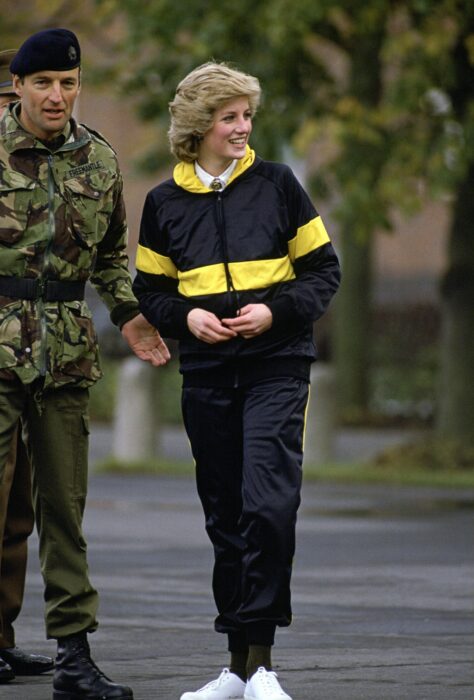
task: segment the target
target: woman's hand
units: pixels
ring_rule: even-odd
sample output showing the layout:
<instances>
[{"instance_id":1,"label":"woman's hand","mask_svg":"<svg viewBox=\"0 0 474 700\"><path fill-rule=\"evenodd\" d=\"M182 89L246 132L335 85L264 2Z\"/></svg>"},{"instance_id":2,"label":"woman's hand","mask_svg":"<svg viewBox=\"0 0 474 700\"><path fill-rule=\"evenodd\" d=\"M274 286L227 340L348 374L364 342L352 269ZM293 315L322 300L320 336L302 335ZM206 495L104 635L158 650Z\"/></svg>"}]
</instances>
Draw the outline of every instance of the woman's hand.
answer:
<instances>
[{"instance_id":1,"label":"woman's hand","mask_svg":"<svg viewBox=\"0 0 474 700\"><path fill-rule=\"evenodd\" d=\"M251 338L259 335L271 328L273 320L272 312L269 307L264 304L249 304L240 309L239 315L234 318L228 319L222 319L222 323L228 328L233 330L244 338Z\"/></svg>"},{"instance_id":2,"label":"woman's hand","mask_svg":"<svg viewBox=\"0 0 474 700\"><path fill-rule=\"evenodd\" d=\"M229 340L237 335L237 332L224 326L222 322L212 313L200 308L194 308L187 314L187 324L190 331L200 340L207 343L212 344Z\"/></svg>"}]
</instances>

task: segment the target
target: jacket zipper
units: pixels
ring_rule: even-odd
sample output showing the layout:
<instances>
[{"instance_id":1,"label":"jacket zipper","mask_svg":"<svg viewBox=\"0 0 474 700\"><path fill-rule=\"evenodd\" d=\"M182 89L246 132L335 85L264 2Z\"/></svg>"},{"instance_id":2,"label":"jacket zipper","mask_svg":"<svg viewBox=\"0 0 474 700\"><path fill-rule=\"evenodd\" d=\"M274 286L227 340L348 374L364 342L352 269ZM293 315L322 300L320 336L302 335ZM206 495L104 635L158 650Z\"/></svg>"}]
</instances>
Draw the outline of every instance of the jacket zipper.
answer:
<instances>
[{"instance_id":1,"label":"jacket zipper","mask_svg":"<svg viewBox=\"0 0 474 700\"><path fill-rule=\"evenodd\" d=\"M227 285L228 290L234 299L235 313L238 314L240 306L239 295L235 289L229 265L229 259L228 248L223 210L222 192L217 192L217 219L218 229L223 249L223 259ZM235 367L234 374L233 387L236 388L239 386L239 379L237 367Z\"/></svg>"},{"instance_id":2,"label":"jacket zipper","mask_svg":"<svg viewBox=\"0 0 474 700\"><path fill-rule=\"evenodd\" d=\"M53 172L53 156L51 153L48 157L48 239L44 255L42 274L39 280L40 288L43 290L50 262L50 255L55 233L54 201L55 187ZM42 377L46 376L47 366L47 323L44 299L41 295L38 300L38 307L40 318L40 334L41 340L40 363L39 372Z\"/></svg>"},{"instance_id":3,"label":"jacket zipper","mask_svg":"<svg viewBox=\"0 0 474 700\"><path fill-rule=\"evenodd\" d=\"M223 210L222 194L219 192L217 195L217 217L218 229L223 249L223 260L228 291L233 294L235 301L235 310L238 311L239 303L238 294L235 289L229 265L229 258L227 241L225 229L225 224Z\"/></svg>"}]
</instances>

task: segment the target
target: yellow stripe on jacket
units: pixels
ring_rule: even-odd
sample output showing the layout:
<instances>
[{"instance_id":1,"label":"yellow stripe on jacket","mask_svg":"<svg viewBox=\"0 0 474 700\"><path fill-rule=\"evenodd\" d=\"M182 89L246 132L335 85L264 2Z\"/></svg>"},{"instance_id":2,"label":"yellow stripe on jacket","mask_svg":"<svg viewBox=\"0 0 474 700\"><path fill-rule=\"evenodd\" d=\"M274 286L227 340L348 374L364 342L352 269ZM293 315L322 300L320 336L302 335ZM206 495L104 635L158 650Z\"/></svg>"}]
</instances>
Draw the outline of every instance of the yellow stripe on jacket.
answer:
<instances>
[{"instance_id":1,"label":"yellow stripe on jacket","mask_svg":"<svg viewBox=\"0 0 474 700\"><path fill-rule=\"evenodd\" d=\"M136 269L146 273L158 275L164 275L176 279L178 276L177 268L169 257L161 255L142 245L138 244L136 259Z\"/></svg>"},{"instance_id":2,"label":"yellow stripe on jacket","mask_svg":"<svg viewBox=\"0 0 474 700\"><path fill-rule=\"evenodd\" d=\"M286 256L282 258L266 260L248 261L229 264L229 270L232 280L234 289L238 291L266 288L278 283L294 279L295 275L290 259ZM229 290L223 262L218 264L201 267L178 273L179 282L178 291L186 297L223 293Z\"/></svg>"},{"instance_id":3,"label":"yellow stripe on jacket","mask_svg":"<svg viewBox=\"0 0 474 700\"><path fill-rule=\"evenodd\" d=\"M234 289L238 291L267 288L275 284L289 281L295 278L293 262L328 242L329 237L319 215L298 229L297 235L289 241L289 255L280 258L228 263ZM178 280L178 290L184 297L191 297L223 293L229 290L224 263L219 263L199 267L185 271L179 271L170 258L157 253L139 244L136 259L136 269L149 274L162 275Z\"/></svg>"},{"instance_id":4,"label":"yellow stripe on jacket","mask_svg":"<svg viewBox=\"0 0 474 700\"><path fill-rule=\"evenodd\" d=\"M295 237L289 241L288 245L290 258L293 262L297 259L307 254L329 242L330 240L321 217L318 216L299 228Z\"/></svg>"},{"instance_id":5,"label":"yellow stripe on jacket","mask_svg":"<svg viewBox=\"0 0 474 700\"><path fill-rule=\"evenodd\" d=\"M140 245L137 250L136 265L137 270L154 275L163 275L179 280L178 290L183 296L190 297L228 292L228 286L224 263L198 267L187 271L178 271L170 259ZM295 278L292 264L288 256L276 259L262 260L229 263L229 269L235 289L239 291L253 289L265 288L277 283L290 280Z\"/></svg>"}]
</instances>

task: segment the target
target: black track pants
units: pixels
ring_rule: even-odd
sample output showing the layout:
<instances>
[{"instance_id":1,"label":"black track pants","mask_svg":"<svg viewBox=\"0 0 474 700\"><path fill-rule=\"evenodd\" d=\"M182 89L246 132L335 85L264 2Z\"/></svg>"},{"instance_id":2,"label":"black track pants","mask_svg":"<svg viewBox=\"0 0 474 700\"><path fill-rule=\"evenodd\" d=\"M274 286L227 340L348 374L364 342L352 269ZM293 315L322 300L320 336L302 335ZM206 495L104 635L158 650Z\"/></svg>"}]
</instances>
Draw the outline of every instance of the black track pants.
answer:
<instances>
[{"instance_id":1,"label":"black track pants","mask_svg":"<svg viewBox=\"0 0 474 700\"><path fill-rule=\"evenodd\" d=\"M214 547L215 558L213 590L218 612L215 629L254 644L272 644L275 625L288 626L291 621L290 581L295 545L295 528L297 511L300 501L304 425L308 396L308 383L300 379L280 377L233 389L184 387L182 403L184 420L195 460L198 492L204 509L207 532ZM244 645L237 643L234 648Z\"/></svg>"}]
</instances>

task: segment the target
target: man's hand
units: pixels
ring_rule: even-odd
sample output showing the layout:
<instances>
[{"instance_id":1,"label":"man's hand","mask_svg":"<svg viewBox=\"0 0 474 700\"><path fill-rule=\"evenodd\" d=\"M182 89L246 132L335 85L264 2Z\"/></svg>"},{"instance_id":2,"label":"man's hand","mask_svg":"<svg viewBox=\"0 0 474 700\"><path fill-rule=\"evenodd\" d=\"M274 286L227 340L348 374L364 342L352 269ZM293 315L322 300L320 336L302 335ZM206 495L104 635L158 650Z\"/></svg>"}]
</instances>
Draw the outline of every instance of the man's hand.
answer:
<instances>
[{"instance_id":1,"label":"man's hand","mask_svg":"<svg viewBox=\"0 0 474 700\"><path fill-rule=\"evenodd\" d=\"M189 330L199 339L206 343L213 344L220 342L229 340L237 335L237 332L224 326L218 318L212 313L203 309L198 308L194 308L187 314L187 322Z\"/></svg>"},{"instance_id":2,"label":"man's hand","mask_svg":"<svg viewBox=\"0 0 474 700\"><path fill-rule=\"evenodd\" d=\"M228 328L233 330L244 338L251 338L259 335L272 327L273 317L270 308L264 304L249 304L240 309L239 315L234 318L226 319L222 319L222 323Z\"/></svg>"},{"instance_id":3,"label":"man's hand","mask_svg":"<svg viewBox=\"0 0 474 700\"><path fill-rule=\"evenodd\" d=\"M149 362L156 367L164 365L168 362L171 356L167 347L156 328L149 323L142 314L139 314L132 319L124 324L121 329L122 335L131 349L139 359Z\"/></svg>"}]
</instances>

